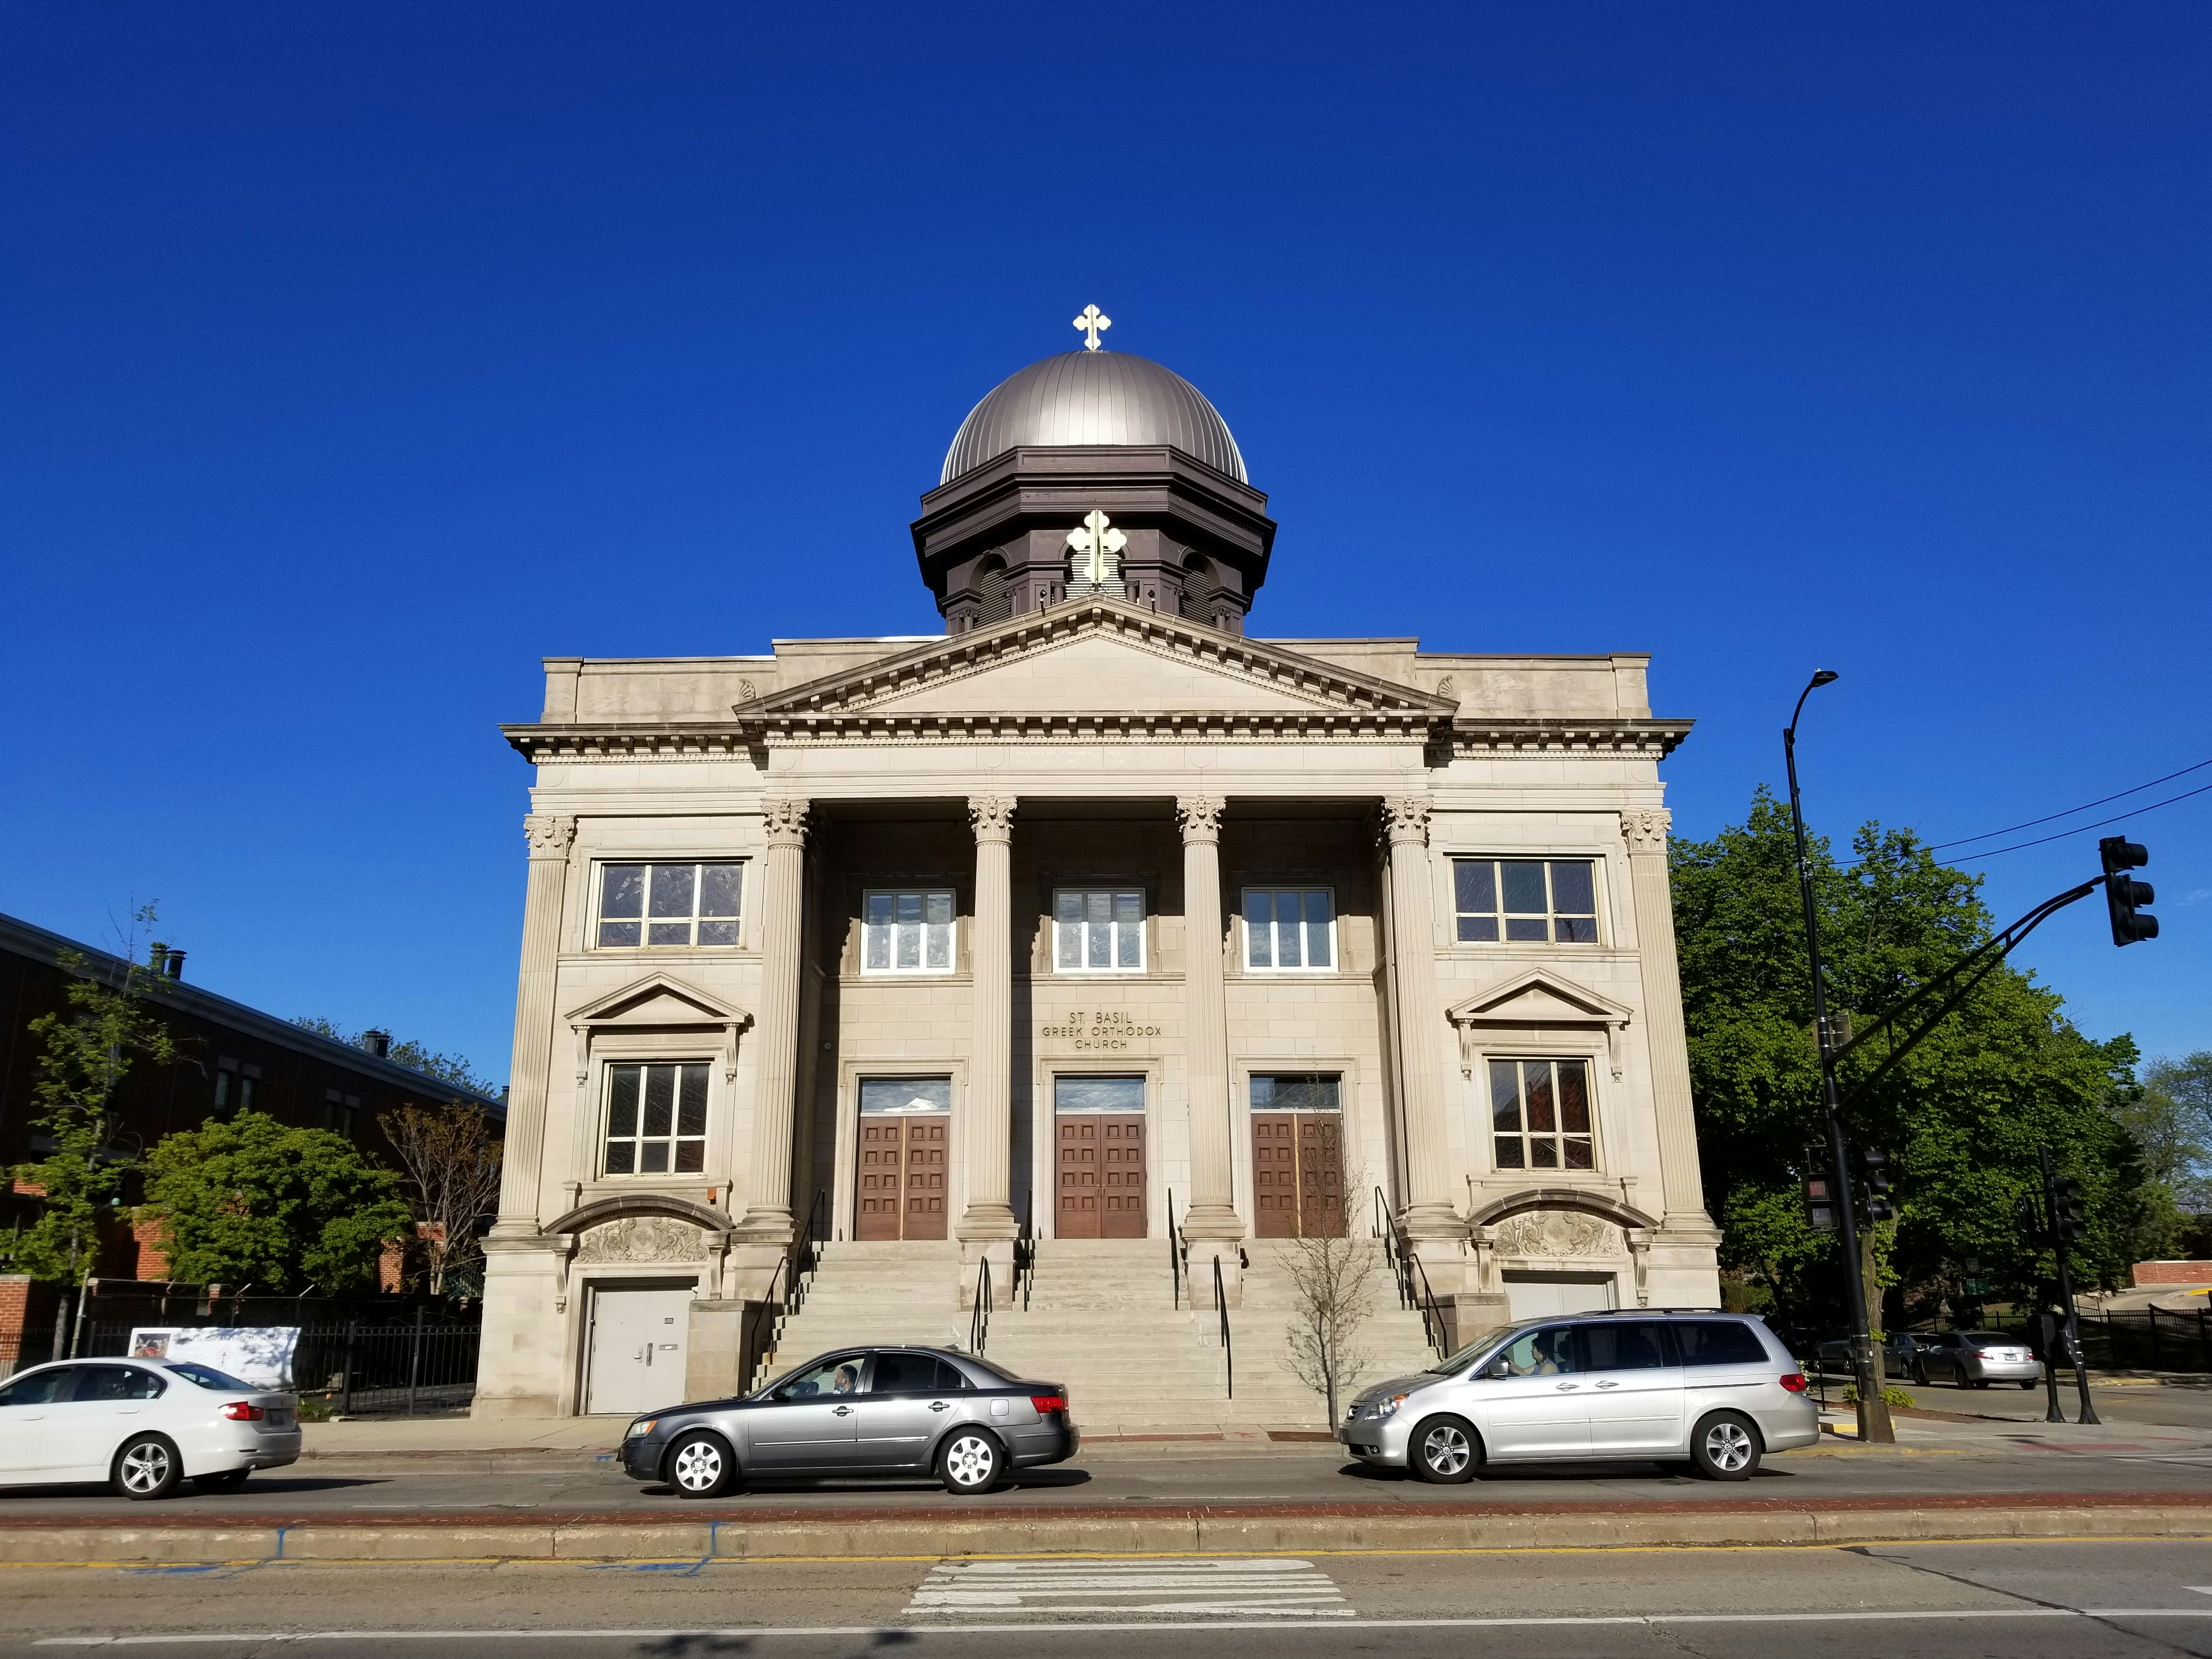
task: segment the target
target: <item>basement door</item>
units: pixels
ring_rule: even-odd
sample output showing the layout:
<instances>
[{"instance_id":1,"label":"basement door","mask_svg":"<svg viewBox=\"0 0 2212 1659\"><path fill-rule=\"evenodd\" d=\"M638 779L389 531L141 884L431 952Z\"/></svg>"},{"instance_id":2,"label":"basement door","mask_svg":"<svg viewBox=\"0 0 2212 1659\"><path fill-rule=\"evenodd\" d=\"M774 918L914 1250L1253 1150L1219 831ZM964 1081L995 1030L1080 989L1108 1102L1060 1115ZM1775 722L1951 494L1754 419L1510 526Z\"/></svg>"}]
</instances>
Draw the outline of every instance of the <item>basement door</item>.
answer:
<instances>
[{"instance_id":1,"label":"basement door","mask_svg":"<svg viewBox=\"0 0 2212 1659\"><path fill-rule=\"evenodd\" d=\"M948 1237L947 1187L951 1079L945 1078L862 1079L860 1087L858 1166L854 1237L860 1241L942 1240Z\"/></svg>"},{"instance_id":2,"label":"basement door","mask_svg":"<svg viewBox=\"0 0 2212 1659\"><path fill-rule=\"evenodd\" d=\"M1255 1233L1259 1237L1342 1237L1346 1234L1339 1079L1334 1076L1254 1074L1251 1079Z\"/></svg>"},{"instance_id":3,"label":"basement door","mask_svg":"<svg viewBox=\"0 0 2212 1659\"><path fill-rule=\"evenodd\" d=\"M693 1285L678 1287L597 1286L592 1292L585 1414L629 1413L653 1408L684 1396L685 1390L685 1347L690 1304L698 1292Z\"/></svg>"},{"instance_id":4,"label":"basement door","mask_svg":"<svg viewBox=\"0 0 2212 1659\"><path fill-rule=\"evenodd\" d=\"M1060 1077L1054 1079L1056 1152L1056 1207L1054 1235L1060 1238L1142 1238L1148 1236L1146 1141L1145 1080L1142 1077Z\"/></svg>"}]
</instances>

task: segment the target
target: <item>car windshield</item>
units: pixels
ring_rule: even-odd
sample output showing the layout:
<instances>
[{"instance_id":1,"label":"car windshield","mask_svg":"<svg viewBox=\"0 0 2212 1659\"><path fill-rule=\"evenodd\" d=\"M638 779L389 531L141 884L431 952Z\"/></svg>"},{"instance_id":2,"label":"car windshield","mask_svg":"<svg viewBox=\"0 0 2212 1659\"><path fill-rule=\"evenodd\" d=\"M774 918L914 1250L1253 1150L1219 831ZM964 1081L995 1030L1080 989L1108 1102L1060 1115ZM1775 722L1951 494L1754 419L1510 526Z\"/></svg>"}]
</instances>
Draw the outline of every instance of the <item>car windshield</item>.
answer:
<instances>
[{"instance_id":1,"label":"car windshield","mask_svg":"<svg viewBox=\"0 0 2212 1659\"><path fill-rule=\"evenodd\" d=\"M256 1391L254 1385L214 1368L196 1363L173 1363L166 1364L165 1369L211 1391Z\"/></svg>"},{"instance_id":2,"label":"car windshield","mask_svg":"<svg viewBox=\"0 0 2212 1659\"><path fill-rule=\"evenodd\" d=\"M1425 1369L1423 1375L1454 1375L1464 1372L1485 1355L1509 1343L1530 1327L1523 1323L1503 1331L1495 1331Z\"/></svg>"}]
</instances>

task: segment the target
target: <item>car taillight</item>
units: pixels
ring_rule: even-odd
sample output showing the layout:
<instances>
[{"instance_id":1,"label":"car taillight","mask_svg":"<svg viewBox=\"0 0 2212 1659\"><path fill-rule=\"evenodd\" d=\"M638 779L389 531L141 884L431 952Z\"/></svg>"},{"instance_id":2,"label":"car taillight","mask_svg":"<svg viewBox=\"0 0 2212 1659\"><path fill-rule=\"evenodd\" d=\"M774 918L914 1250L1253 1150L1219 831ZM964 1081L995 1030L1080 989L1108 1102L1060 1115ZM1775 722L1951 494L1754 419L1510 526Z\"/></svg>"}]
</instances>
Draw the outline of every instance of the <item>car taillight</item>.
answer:
<instances>
[{"instance_id":1,"label":"car taillight","mask_svg":"<svg viewBox=\"0 0 2212 1659\"><path fill-rule=\"evenodd\" d=\"M265 1415L263 1408L251 1403L243 1401L233 1401L220 1407L220 1415L232 1420L259 1420Z\"/></svg>"},{"instance_id":2,"label":"car taillight","mask_svg":"<svg viewBox=\"0 0 2212 1659\"><path fill-rule=\"evenodd\" d=\"M1783 1375L1780 1378L1781 1384L1787 1391L1796 1394L1802 1394L1808 1385L1805 1377L1801 1372L1792 1372Z\"/></svg>"},{"instance_id":3,"label":"car taillight","mask_svg":"<svg viewBox=\"0 0 2212 1659\"><path fill-rule=\"evenodd\" d=\"M1062 1394L1031 1395L1031 1403L1034 1409L1041 1415L1066 1411L1067 1407L1067 1398Z\"/></svg>"}]
</instances>

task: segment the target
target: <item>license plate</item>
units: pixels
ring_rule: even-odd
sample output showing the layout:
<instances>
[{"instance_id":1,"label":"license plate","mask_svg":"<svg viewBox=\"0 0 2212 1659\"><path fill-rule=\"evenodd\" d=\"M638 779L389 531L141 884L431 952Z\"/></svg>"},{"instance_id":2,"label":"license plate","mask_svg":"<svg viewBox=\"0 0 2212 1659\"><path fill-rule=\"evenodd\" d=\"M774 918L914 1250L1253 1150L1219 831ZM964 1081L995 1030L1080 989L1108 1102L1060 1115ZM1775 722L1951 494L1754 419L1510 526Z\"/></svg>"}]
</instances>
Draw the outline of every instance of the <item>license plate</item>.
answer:
<instances>
[{"instance_id":1,"label":"license plate","mask_svg":"<svg viewBox=\"0 0 2212 1659\"><path fill-rule=\"evenodd\" d=\"M271 1428L289 1428L294 1423L293 1413L289 1409L271 1407L268 1410L266 1419Z\"/></svg>"}]
</instances>

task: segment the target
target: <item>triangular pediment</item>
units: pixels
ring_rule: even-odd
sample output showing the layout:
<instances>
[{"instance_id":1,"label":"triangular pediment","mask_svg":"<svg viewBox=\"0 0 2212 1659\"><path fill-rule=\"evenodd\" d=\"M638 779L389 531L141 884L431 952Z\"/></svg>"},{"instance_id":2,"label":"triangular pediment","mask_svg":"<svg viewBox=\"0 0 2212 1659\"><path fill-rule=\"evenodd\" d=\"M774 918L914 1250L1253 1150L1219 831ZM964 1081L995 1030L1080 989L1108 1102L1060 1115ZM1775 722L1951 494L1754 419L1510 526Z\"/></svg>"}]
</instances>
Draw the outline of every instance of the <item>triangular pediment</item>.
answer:
<instances>
[{"instance_id":1,"label":"triangular pediment","mask_svg":"<svg viewBox=\"0 0 2212 1659\"><path fill-rule=\"evenodd\" d=\"M1455 705L1419 689L1357 673L1293 652L1113 599L1085 599L1001 622L736 707L738 716L772 726L791 721L1054 716L1200 714L1293 718L1363 715L1401 721L1449 719Z\"/></svg>"},{"instance_id":2,"label":"triangular pediment","mask_svg":"<svg viewBox=\"0 0 2212 1659\"><path fill-rule=\"evenodd\" d=\"M654 972L620 990L571 1012L566 1018L572 1026L629 1025L653 1026L712 1024L744 1027L751 1023L751 1015L670 975Z\"/></svg>"},{"instance_id":3,"label":"triangular pediment","mask_svg":"<svg viewBox=\"0 0 2212 1659\"><path fill-rule=\"evenodd\" d=\"M1448 1012L1455 1024L1497 1024L1522 1025L1603 1024L1625 1027L1633 1017L1632 1009L1553 971L1533 969L1456 1004Z\"/></svg>"}]
</instances>

